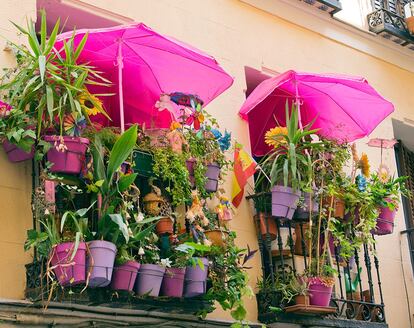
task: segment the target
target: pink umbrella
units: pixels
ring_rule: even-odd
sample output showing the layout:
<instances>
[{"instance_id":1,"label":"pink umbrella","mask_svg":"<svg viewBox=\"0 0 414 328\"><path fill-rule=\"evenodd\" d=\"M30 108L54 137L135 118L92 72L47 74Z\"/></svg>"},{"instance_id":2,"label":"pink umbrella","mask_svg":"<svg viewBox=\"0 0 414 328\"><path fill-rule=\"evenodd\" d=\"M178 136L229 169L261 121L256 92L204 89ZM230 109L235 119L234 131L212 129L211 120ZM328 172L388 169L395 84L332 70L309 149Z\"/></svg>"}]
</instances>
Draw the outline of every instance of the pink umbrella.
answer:
<instances>
[{"instance_id":1,"label":"pink umbrella","mask_svg":"<svg viewBox=\"0 0 414 328\"><path fill-rule=\"evenodd\" d=\"M242 118L249 122L249 128L252 151L255 156L263 156L271 149L264 143L264 135L269 129L279 125L283 126L285 121L285 107L286 101L298 103L301 124L307 124L316 118L313 128L319 128L318 133L327 138L341 142L350 142L369 135L381 121L394 111L394 106L375 91L364 78L340 75L300 73L293 71L288 71L280 75L266 80L256 87L246 100L239 113Z\"/></svg>"},{"instance_id":2,"label":"pink umbrella","mask_svg":"<svg viewBox=\"0 0 414 328\"><path fill-rule=\"evenodd\" d=\"M88 63L104 73L107 78L118 85L118 100L112 98L105 100L105 107L113 120L112 124L120 125L123 130L125 123L145 123L147 127L168 127L171 121L178 113L173 110L161 111L153 106L159 98L161 93L170 93L176 91L191 94L195 94L203 100L206 105L232 85L234 79L224 71L213 57L181 42L157 33L141 23L108 28L88 30L84 29L76 32L75 39L76 45L80 42L84 34L88 32L88 38L84 48L78 60L83 63ZM70 38L73 32L66 32L57 37L60 42ZM108 94L108 90L97 87L91 92ZM58 42L56 48L60 49L62 44Z\"/></svg>"}]
</instances>

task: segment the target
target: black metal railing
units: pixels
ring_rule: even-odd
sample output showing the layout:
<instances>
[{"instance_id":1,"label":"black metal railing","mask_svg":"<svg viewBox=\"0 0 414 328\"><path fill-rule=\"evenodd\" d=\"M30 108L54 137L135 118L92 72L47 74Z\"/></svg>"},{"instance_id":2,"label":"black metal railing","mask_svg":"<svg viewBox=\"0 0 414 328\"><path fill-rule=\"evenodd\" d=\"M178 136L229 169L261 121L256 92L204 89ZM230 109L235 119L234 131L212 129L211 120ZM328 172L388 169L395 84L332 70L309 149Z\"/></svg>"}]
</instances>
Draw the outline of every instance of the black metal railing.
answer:
<instances>
[{"instance_id":1,"label":"black metal railing","mask_svg":"<svg viewBox=\"0 0 414 328\"><path fill-rule=\"evenodd\" d=\"M409 31L405 22L404 5L410 1L408 0L372 0L372 6L374 11L367 16L369 30L384 37L396 43L409 48L409 49L414 50L414 36Z\"/></svg>"},{"instance_id":2,"label":"black metal railing","mask_svg":"<svg viewBox=\"0 0 414 328\"><path fill-rule=\"evenodd\" d=\"M298 0L304 2L310 5L314 6L320 10L330 13L332 15L341 10L342 10L341 2L338 0Z\"/></svg>"},{"instance_id":3,"label":"black metal railing","mask_svg":"<svg viewBox=\"0 0 414 328\"><path fill-rule=\"evenodd\" d=\"M257 232L258 243L262 261L263 280L268 282L261 285L258 297L259 316L265 316L269 310L269 305L283 308L286 304L281 303L281 293L277 290L275 282L279 279L284 280L287 274L300 274L306 271L310 265L310 250L308 244L308 219L300 219L294 216L293 220L285 220L271 216L271 193L258 193L247 197L254 202L254 220ZM379 260L374 249L370 250L366 244L359 252L355 251L354 257L347 261L340 257L338 246L333 246L333 257L338 275L332 296L330 305L337 309L333 317L359 320L370 322L378 322L385 323L384 303L381 285ZM345 286L354 286L357 281L357 288L348 288L348 293ZM263 299L266 295L268 299Z\"/></svg>"}]
</instances>

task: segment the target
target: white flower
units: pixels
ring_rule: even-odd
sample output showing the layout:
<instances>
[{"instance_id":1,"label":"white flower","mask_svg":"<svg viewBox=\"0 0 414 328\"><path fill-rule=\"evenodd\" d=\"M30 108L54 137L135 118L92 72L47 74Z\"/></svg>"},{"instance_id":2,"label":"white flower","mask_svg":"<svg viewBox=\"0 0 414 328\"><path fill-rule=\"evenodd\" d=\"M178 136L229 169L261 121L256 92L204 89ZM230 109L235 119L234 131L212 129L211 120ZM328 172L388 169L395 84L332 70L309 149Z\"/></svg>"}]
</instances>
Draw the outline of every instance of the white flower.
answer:
<instances>
[{"instance_id":1,"label":"white flower","mask_svg":"<svg viewBox=\"0 0 414 328\"><path fill-rule=\"evenodd\" d=\"M48 209L46 208L44 213L45 215L49 215L50 213Z\"/></svg>"},{"instance_id":2,"label":"white flower","mask_svg":"<svg viewBox=\"0 0 414 328\"><path fill-rule=\"evenodd\" d=\"M143 254L144 256L145 252L143 248L144 247L140 247L138 251L138 255L142 256Z\"/></svg>"},{"instance_id":3,"label":"white flower","mask_svg":"<svg viewBox=\"0 0 414 328\"><path fill-rule=\"evenodd\" d=\"M145 215L141 212L140 211L136 217L136 222L140 222L143 221L145 216L143 216Z\"/></svg>"},{"instance_id":4,"label":"white flower","mask_svg":"<svg viewBox=\"0 0 414 328\"><path fill-rule=\"evenodd\" d=\"M170 268L172 263L169 258L164 258L166 259L161 259L160 262L161 266Z\"/></svg>"}]
</instances>

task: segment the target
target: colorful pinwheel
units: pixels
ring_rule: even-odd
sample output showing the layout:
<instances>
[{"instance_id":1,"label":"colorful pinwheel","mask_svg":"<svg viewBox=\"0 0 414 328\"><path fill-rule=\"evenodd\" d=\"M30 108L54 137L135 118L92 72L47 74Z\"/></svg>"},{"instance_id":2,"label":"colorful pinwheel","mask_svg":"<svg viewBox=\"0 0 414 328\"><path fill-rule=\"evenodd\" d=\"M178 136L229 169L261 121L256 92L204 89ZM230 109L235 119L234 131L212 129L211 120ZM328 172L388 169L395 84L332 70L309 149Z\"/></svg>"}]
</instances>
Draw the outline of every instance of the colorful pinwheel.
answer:
<instances>
[{"instance_id":1,"label":"colorful pinwheel","mask_svg":"<svg viewBox=\"0 0 414 328\"><path fill-rule=\"evenodd\" d=\"M68 115L64 118L64 129L67 135L79 137L80 136L82 131L86 126L86 120L84 116L79 114L78 112L75 112Z\"/></svg>"}]
</instances>

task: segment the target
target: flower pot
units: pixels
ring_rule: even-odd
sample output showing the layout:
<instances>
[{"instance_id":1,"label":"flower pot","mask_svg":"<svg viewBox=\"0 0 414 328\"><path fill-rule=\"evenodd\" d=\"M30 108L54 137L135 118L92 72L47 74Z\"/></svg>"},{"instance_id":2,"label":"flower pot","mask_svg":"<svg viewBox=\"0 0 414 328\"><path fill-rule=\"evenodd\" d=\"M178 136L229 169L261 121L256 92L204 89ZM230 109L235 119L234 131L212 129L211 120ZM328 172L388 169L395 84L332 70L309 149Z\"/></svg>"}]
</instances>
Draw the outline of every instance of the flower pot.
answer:
<instances>
[{"instance_id":1,"label":"flower pot","mask_svg":"<svg viewBox=\"0 0 414 328\"><path fill-rule=\"evenodd\" d=\"M308 295L299 295L295 296L295 304L298 305L309 306L310 304L310 300Z\"/></svg>"},{"instance_id":2,"label":"flower pot","mask_svg":"<svg viewBox=\"0 0 414 328\"><path fill-rule=\"evenodd\" d=\"M159 220L156 225L156 233L159 235L168 234L172 234L173 232L173 221L171 218L167 217Z\"/></svg>"},{"instance_id":3,"label":"flower pot","mask_svg":"<svg viewBox=\"0 0 414 328\"><path fill-rule=\"evenodd\" d=\"M166 268L166 269L161 287L161 296L178 297L182 297L184 288L184 280L185 276L186 268Z\"/></svg>"},{"instance_id":4,"label":"flower pot","mask_svg":"<svg viewBox=\"0 0 414 328\"><path fill-rule=\"evenodd\" d=\"M153 296L155 297L159 295L160 290L164 275L165 271L165 268L159 265L155 264L142 264L138 273L135 285L135 292L140 296L148 294L149 296Z\"/></svg>"},{"instance_id":5,"label":"flower pot","mask_svg":"<svg viewBox=\"0 0 414 328\"><path fill-rule=\"evenodd\" d=\"M136 174L137 172L139 176L149 177L154 174L153 173L153 159L152 155L146 152L138 151L134 151L132 155L133 161L134 161L134 165L133 169Z\"/></svg>"},{"instance_id":6,"label":"flower pot","mask_svg":"<svg viewBox=\"0 0 414 328\"><path fill-rule=\"evenodd\" d=\"M387 207L381 207L380 210L379 216L377 220L377 224L375 230L372 232L376 235L383 235L392 234L393 232L395 218L397 210L398 209L391 210Z\"/></svg>"},{"instance_id":7,"label":"flower pot","mask_svg":"<svg viewBox=\"0 0 414 328\"><path fill-rule=\"evenodd\" d=\"M89 250L88 259L89 284L90 287L105 287L109 285L111 281L113 269L115 258L117 251L116 245L110 242L102 240L96 240L88 243Z\"/></svg>"},{"instance_id":8,"label":"flower pot","mask_svg":"<svg viewBox=\"0 0 414 328\"><path fill-rule=\"evenodd\" d=\"M53 164L49 171L57 173L78 174L81 172L82 166L85 159L85 155L87 148L89 144L89 140L85 138L65 136L64 137L56 136L45 136L44 140L50 143L51 147L47 153L47 160ZM56 148L60 145L62 139L67 149L61 151Z\"/></svg>"},{"instance_id":9,"label":"flower pot","mask_svg":"<svg viewBox=\"0 0 414 328\"><path fill-rule=\"evenodd\" d=\"M61 286L76 285L85 283L86 279L85 268L86 260L86 243L82 242L79 243L78 248L71 262L71 259L75 245L75 242L67 242L56 245L53 251L51 261L51 265L59 282Z\"/></svg>"},{"instance_id":10,"label":"flower pot","mask_svg":"<svg viewBox=\"0 0 414 328\"><path fill-rule=\"evenodd\" d=\"M303 192L302 195L304 199L302 204L298 207L297 208L294 215L295 219L300 220L305 220L309 219L310 212L310 208L312 208L311 213L312 216L316 215L319 211L319 203L317 199L314 194L307 192Z\"/></svg>"},{"instance_id":11,"label":"flower pot","mask_svg":"<svg viewBox=\"0 0 414 328\"><path fill-rule=\"evenodd\" d=\"M343 219L345 215L345 202L343 199L336 197L332 196L333 198L331 217L333 217ZM329 207L331 203L331 197L325 197L323 200L323 207L328 208L330 208Z\"/></svg>"},{"instance_id":12,"label":"flower pot","mask_svg":"<svg viewBox=\"0 0 414 328\"><path fill-rule=\"evenodd\" d=\"M228 236L228 232L217 229L213 230L208 230L204 232L206 236L206 237L212 244L214 246L224 247L226 245L226 241Z\"/></svg>"},{"instance_id":13,"label":"flower pot","mask_svg":"<svg viewBox=\"0 0 414 328\"><path fill-rule=\"evenodd\" d=\"M207 164L207 169L206 173L207 181L205 185L205 188L207 192L216 192L218 188L218 184L221 167L216 164L217 163Z\"/></svg>"},{"instance_id":14,"label":"flower pot","mask_svg":"<svg viewBox=\"0 0 414 328\"><path fill-rule=\"evenodd\" d=\"M132 291L135 283L138 271L141 265L135 261L128 261L121 265L114 267L112 280L111 285L112 290L119 290Z\"/></svg>"},{"instance_id":15,"label":"flower pot","mask_svg":"<svg viewBox=\"0 0 414 328\"><path fill-rule=\"evenodd\" d=\"M332 292L332 286L327 286L323 284L315 279L317 281L310 281L309 285L309 289L310 305L322 306L325 307L329 306Z\"/></svg>"},{"instance_id":16,"label":"flower pot","mask_svg":"<svg viewBox=\"0 0 414 328\"><path fill-rule=\"evenodd\" d=\"M193 297L205 294L206 292L206 283L208 272L208 258L200 258L204 265L204 270L199 266L189 266L186 268L185 279L184 297Z\"/></svg>"},{"instance_id":17,"label":"flower pot","mask_svg":"<svg viewBox=\"0 0 414 328\"><path fill-rule=\"evenodd\" d=\"M284 256L291 255L291 251L289 239L292 237L292 242L294 245L296 238L295 229L291 227L291 234L292 236L290 236L289 228L287 227L280 227L279 230L282 244L282 248L280 250L279 245L279 240L278 235L277 233L276 239L271 242L271 251L273 256L280 256L281 252Z\"/></svg>"},{"instance_id":18,"label":"flower pot","mask_svg":"<svg viewBox=\"0 0 414 328\"><path fill-rule=\"evenodd\" d=\"M297 207L297 203L298 203L300 195L300 191L295 191L291 188L278 185L272 188L272 215L281 218L292 219L294 213Z\"/></svg>"},{"instance_id":19,"label":"flower pot","mask_svg":"<svg viewBox=\"0 0 414 328\"><path fill-rule=\"evenodd\" d=\"M30 152L26 152L23 150L19 148L14 144L6 140L6 141L3 142L3 147L8 157L9 161L14 162L19 162L29 160L33 158L34 156L34 148L33 146Z\"/></svg>"},{"instance_id":20,"label":"flower pot","mask_svg":"<svg viewBox=\"0 0 414 328\"><path fill-rule=\"evenodd\" d=\"M270 240L275 240L277 235L277 228L276 219L271 216L272 215L268 215L265 213L261 212L258 214L260 221L260 230L262 237L263 240L266 240L268 236L269 238L270 236Z\"/></svg>"}]
</instances>

